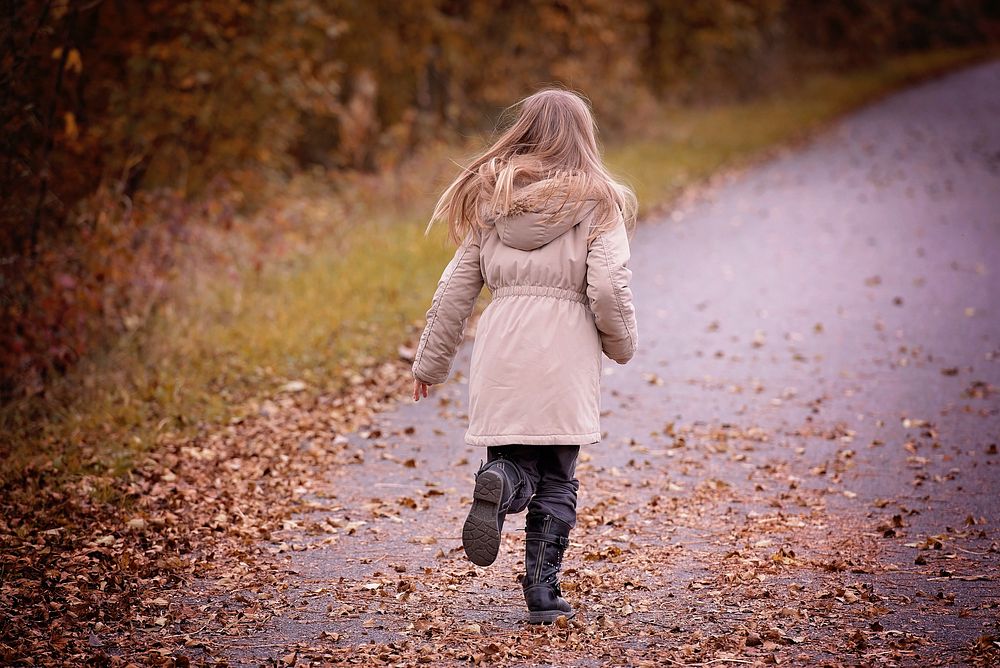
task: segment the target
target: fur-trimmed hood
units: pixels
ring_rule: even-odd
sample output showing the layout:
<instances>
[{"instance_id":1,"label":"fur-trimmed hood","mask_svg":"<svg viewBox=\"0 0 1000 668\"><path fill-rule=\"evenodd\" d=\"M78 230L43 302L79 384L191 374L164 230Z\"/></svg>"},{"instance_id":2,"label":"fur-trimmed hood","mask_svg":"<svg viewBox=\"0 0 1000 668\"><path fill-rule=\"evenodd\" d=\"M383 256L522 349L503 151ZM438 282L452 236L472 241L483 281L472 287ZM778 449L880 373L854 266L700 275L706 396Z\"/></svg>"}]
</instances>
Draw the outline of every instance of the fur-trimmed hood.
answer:
<instances>
[{"instance_id":1,"label":"fur-trimmed hood","mask_svg":"<svg viewBox=\"0 0 1000 668\"><path fill-rule=\"evenodd\" d=\"M500 239L506 246L527 251L536 249L554 240L579 223L588 218L599 202L593 197L571 201L565 196L568 191L566 179L571 177L558 176L541 180L516 188L510 204L504 211L488 211L488 205L483 206L483 219L486 224L495 226Z\"/></svg>"}]
</instances>

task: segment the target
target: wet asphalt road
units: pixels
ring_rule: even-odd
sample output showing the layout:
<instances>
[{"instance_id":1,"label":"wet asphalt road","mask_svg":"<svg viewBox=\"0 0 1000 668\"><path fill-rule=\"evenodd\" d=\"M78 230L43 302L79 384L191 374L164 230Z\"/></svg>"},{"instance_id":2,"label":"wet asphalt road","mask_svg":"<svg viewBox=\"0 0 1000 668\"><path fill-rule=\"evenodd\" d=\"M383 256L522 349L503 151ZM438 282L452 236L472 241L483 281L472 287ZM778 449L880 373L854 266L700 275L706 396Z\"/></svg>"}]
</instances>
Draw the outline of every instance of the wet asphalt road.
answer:
<instances>
[{"instance_id":1,"label":"wet asphalt road","mask_svg":"<svg viewBox=\"0 0 1000 668\"><path fill-rule=\"evenodd\" d=\"M937 428L942 449L980 452L1000 437L995 391L986 400L966 397L976 382L1000 386L1000 63L982 66L897 95L842 122L806 148L752 170L711 193L710 200L673 214L673 220L642 227L633 241L636 300L640 318L640 351L628 368L607 368L605 388L613 414L602 423L612 442L644 437L661 424L665 412L678 421L731 422L794 426L810 415L827 423L844 422L865 456L850 474L855 492L873 495L908 494L904 448L864 447L874 439L894 444L907 439L905 419L929 421ZM960 496L963 508L997 518L1000 470L995 466L963 471L968 483Z\"/></svg>"},{"instance_id":2,"label":"wet asphalt road","mask_svg":"<svg viewBox=\"0 0 1000 668\"><path fill-rule=\"evenodd\" d=\"M899 574L874 577L887 598L915 599L939 585L910 569L916 551L905 543L970 527L982 532L962 549L983 554L962 566L993 578L948 583L958 600L982 611L962 619L922 618L919 606L888 614L884 622L913 628L956 653L988 628L1000 591L997 575L1000 555L988 549L1000 539L1000 455L994 454L1000 435L1000 63L993 62L899 93L832 126L810 143L724 180L662 219L641 225L632 242L635 299L639 316L640 349L628 367L605 361L602 427L608 435L581 468L581 508L592 503L597 478L636 468L636 460L654 462L681 486L710 478L745 487L761 466L785 467L802 486L828 490L827 513L848 525L866 528L881 561L900 564ZM456 363L457 377L437 390L433 401L402 405L377 420L381 438L352 437L366 461L330 474L338 513L357 511L374 497L418 496L431 487L444 492L428 509L369 526L324 548L290 555L290 592L312 590L337 577L362 581L377 563L433 564L440 549L453 556L460 542L462 502L482 453L462 443L469 344ZM723 457L673 463L662 455L671 443L668 424L758 428L770 435L747 460ZM270 622L256 637L256 651L234 645L234 658L266 658L268 638L308 640L330 624L326 611L306 601L296 613ZM479 583L495 605L470 614L494 620L498 611L517 615L520 594L499 576ZM877 509L882 498L907 511L902 539L878 542ZM367 631L343 622L352 643L391 637L393 628ZM678 586L706 571L678 566ZM502 556L499 565L513 570L515 556ZM696 531L675 533L696 541ZM658 491L638 488L639 497ZM412 456L415 467L399 465Z\"/></svg>"}]
</instances>

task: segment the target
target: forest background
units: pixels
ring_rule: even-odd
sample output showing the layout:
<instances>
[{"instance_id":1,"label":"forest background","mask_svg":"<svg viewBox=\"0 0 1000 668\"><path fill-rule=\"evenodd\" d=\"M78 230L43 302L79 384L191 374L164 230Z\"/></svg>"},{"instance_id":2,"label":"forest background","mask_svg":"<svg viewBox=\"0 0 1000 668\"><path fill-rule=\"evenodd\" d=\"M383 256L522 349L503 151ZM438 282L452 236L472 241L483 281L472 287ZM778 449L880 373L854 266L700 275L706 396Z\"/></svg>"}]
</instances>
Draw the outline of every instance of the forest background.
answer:
<instances>
[{"instance_id":1,"label":"forest background","mask_svg":"<svg viewBox=\"0 0 1000 668\"><path fill-rule=\"evenodd\" d=\"M667 0L408 0L179 0L6 0L0 19L0 218L0 453L8 486L30 473L125 472L165 434L195 430L233 418L278 391L328 393L359 380L358 371L410 353L406 349L449 252L442 235L421 236L434 198L465 157L486 141L508 105L545 84L561 84L586 93L594 106L612 167L636 187L645 213L668 203L684 188L904 83L995 53L1000 27L1000 4L990 0L700 0L696 3Z\"/></svg>"}]
</instances>

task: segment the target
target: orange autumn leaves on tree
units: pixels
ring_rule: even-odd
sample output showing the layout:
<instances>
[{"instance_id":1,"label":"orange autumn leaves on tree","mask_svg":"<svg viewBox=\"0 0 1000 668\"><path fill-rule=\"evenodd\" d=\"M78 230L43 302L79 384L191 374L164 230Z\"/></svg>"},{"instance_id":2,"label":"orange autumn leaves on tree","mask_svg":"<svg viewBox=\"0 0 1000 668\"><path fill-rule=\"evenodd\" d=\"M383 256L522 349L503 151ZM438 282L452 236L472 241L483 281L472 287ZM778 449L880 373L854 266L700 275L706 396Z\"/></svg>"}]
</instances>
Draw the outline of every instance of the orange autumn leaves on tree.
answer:
<instances>
[{"instance_id":1,"label":"orange autumn leaves on tree","mask_svg":"<svg viewBox=\"0 0 1000 668\"><path fill-rule=\"evenodd\" d=\"M143 319L161 295L183 226L220 217L192 215L184 194L227 192L226 182L265 167L292 168L289 147L301 135L302 119L339 112L339 66L331 51L343 24L306 0L289 0L254 5L234 0L206 2L91 3L82 7L68 2L27 2L6 17L13 41L3 55L5 94L0 101L4 119L3 222L0 233L4 295L0 330L4 351L0 356L0 397L11 397L19 390L40 391L45 375L61 371L111 332L124 331ZM231 215L231 200L221 207Z\"/></svg>"}]
</instances>

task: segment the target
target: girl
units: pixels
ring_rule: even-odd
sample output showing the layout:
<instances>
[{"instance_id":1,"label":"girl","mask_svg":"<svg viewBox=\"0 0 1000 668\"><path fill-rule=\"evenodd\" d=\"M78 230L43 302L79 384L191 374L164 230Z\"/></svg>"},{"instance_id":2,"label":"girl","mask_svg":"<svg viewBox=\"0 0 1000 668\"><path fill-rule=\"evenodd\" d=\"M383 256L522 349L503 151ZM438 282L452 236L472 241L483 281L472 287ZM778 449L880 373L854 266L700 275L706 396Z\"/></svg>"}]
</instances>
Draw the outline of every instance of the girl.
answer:
<instances>
[{"instance_id":1,"label":"girl","mask_svg":"<svg viewBox=\"0 0 1000 668\"><path fill-rule=\"evenodd\" d=\"M447 222L451 239L460 246L439 281L413 363L414 401L427 396L428 386L446 381L467 321L484 283L493 295L479 322L471 361L468 444L487 447L487 461L476 474L473 502L463 529L463 545L469 560L486 567L496 560L505 514L527 510L523 591L531 623L549 623L575 612L561 596L558 575L570 532L575 525L578 481L574 476L580 445L600 441L599 415L601 352L620 364L628 363L637 346L637 330L630 286L628 230L635 224L636 200L630 189L614 180L602 163L590 108L580 96L565 90L545 89L519 102L516 120L487 151L475 159L443 193L430 220Z\"/></svg>"}]
</instances>

